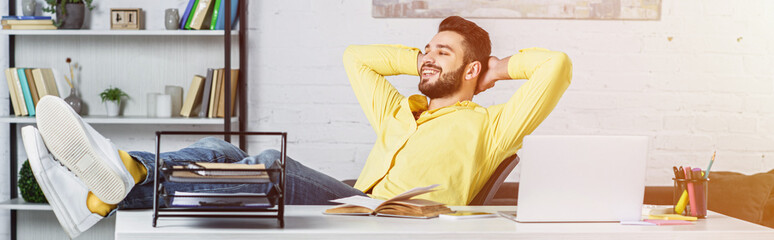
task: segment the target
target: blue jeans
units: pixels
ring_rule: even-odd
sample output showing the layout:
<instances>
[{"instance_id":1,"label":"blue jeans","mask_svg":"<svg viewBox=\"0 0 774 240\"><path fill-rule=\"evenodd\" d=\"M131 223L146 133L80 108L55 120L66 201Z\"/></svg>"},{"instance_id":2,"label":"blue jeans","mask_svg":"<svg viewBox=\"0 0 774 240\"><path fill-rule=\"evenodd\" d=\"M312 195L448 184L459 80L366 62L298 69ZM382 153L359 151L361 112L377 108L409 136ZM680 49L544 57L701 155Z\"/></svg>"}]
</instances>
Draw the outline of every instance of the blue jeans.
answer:
<instances>
[{"instance_id":1,"label":"blue jeans","mask_svg":"<svg viewBox=\"0 0 774 240\"><path fill-rule=\"evenodd\" d=\"M292 205L324 205L333 204L329 200L356 195L367 196L363 192L315 170L309 168L286 156L285 161L286 170L285 185L285 203ZM190 161L199 162L234 163L255 164L265 164L265 166L278 166L281 152L274 150L267 150L256 156L249 156L239 148L218 138L208 137L202 139L191 145L178 151L161 153L160 157L168 166L185 165ZM119 209L153 208L153 182L155 171L155 154L147 152L133 151L128 153L146 167L148 173L146 179L134 187L123 201L118 204ZM186 192L208 192L231 193L243 192L248 193L267 193L272 184L199 184L168 182L163 182L165 189L169 192L181 191ZM159 176L159 180L163 181L163 176Z\"/></svg>"}]
</instances>

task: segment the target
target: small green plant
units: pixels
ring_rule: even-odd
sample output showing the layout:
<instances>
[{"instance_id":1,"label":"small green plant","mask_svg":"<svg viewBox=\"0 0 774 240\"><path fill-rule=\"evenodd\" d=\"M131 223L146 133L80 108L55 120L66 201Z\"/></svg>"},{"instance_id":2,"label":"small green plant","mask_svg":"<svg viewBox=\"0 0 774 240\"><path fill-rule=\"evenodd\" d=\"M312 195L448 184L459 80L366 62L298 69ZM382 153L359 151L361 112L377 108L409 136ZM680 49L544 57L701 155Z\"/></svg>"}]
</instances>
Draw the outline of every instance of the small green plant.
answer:
<instances>
[{"instance_id":1,"label":"small green plant","mask_svg":"<svg viewBox=\"0 0 774 240\"><path fill-rule=\"evenodd\" d=\"M41 190L33 174L28 160L24 162L22 167L19 172L19 176L18 185L20 191L23 199L28 202L37 203L47 203L47 199Z\"/></svg>"},{"instance_id":2,"label":"small green plant","mask_svg":"<svg viewBox=\"0 0 774 240\"><path fill-rule=\"evenodd\" d=\"M102 93L101 91L100 96L101 98L103 103L106 101L112 101L117 102L119 105L122 97L129 97L125 92L118 88L113 87L111 86L112 87L105 89Z\"/></svg>"},{"instance_id":3,"label":"small green plant","mask_svg":"<svg viewBox=\"0 0 774 240\"><path fill-rule=\"evenodd\" d=\"M43 7L41 11L56 14L58 8L61 9L61 13L63 16L67 16L67 11L65 7L66 3L85 3L90 12L94 7L92 4L93 0L44 0L48 5L47 7ZM55 24L58 28L62 23L64 19L57 18L57 22Z\"/></svg>"}]
</instances>

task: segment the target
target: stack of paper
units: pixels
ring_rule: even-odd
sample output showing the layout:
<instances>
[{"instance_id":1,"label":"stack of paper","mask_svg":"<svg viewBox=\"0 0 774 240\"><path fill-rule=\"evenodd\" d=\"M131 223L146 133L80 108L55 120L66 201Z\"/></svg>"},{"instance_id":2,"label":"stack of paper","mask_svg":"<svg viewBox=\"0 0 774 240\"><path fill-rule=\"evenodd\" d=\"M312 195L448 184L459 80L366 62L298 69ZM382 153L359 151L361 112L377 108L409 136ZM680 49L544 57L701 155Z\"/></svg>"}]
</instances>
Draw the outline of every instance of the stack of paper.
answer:
<instances>
[{"instance_id":1,"label":"stack of paper","mask_svg":"<svg viewBox=\"0 0 774 240\"><path fill-rule=\"evenodd\" d=\"M206 193L184 192L175 191L174 196L170 204L170 207L264 207L269 208L273 206L266 197L266 194L258 193Z\"/></svg>"},{"instance_id":2,"label":"stack of paper","mask_svg":"<svg viewBox=\"0 0 774 240\"><path fill-rule=\"evenodd\" d=\"M269 183L269 177L266 171L260 171L265 169L265 164L244 164L222 163L208 163L200 162L198 163L192 163L186 166L173 166L173 171L170 177L170 181L177 182L191 182L214 183ZM198 170L196 171L180 171L182 170ZM208 169L215 169L218 171L206 170Z\"/></svg>"}]
</instances>

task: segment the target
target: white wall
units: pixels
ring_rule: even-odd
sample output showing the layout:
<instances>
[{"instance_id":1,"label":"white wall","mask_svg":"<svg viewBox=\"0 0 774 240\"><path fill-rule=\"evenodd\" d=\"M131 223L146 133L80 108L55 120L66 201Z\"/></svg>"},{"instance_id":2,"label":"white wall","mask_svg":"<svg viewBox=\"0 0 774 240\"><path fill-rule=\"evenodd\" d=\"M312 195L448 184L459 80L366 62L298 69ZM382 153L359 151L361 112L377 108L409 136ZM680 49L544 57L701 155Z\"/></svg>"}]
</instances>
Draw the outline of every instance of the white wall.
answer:
<instances>
[{"instance_id":1,"label":"white wall","mask_svg":"<svg viewBox=\"0 0 774 240\"><path fill-rule=\"evenodd\" d=\"M555 110L535 133L544 134L647 135L651 141L647 185L670 185L671 165L688 165L705 167L713 151L718 150L718 158L713 169L752 173L770 171L774 166L774 111L774 34L769 26L774 22L774 2L761 0L731 2L720 0L663 0L661 21L548 20L532 19L473 19L491 34L495 56L504 57L526 47L542 47L566 52L574 62L573 83ZM357 0L326 1L315 0L249 1L249 130L288 131L290 140L289 155L298 161L340 179L357 178L375 138L350 88L341 63L341 53L350 44L397 43L418 47L424 46L433 36L441 19L375 19L371 17L371 1ZM118 129L100 127L119 143L134 149L149 150L148 138L136 132L151 132L147 127L130 127ZM506 101L521 83L513 81L501 83L473 100L485 106ZM405 95L416 94L416 77L391 77L394 85ZM183 1L146 2L141 8L159 10ZM0 139L0 153L8 153L7 139ZM267 146L254 142L249 152L256 153ZM0 179L7 179L7 167L0 163ZM7 111L7 97L1 97L0 110ZM133 6L133 1L120 0L109 3ZM7 184L0 184L0 191L7 197ZM0 233L8 225L0 217ZM515 173L510 180L519 179ZM0 48L4 57L6 49Z\"/></svg>"},{"instance_id":2,"label":"white wall","mask_svg":"<svg viewBox=\"0 0 774 240\"><path fill-rule=\"evenodd\" d=\"M753 173L771 170L774 166L774 123L773 66L774 38L770 26L774 21L774 3L770 1L729 1L663 0L661 21L644 21L473 19L491 34L494 54L501 57L515 53L518 49L537 46L566 52L574 62L573 83L555 110L535 133L544 134L647 135L650 139L647 185L670 185L671 165L706 166L714 150L719 152L713 169ZM348 44L398 43L416 47L424 46L433 36L441 19L375 19L371 17L371 1L255 1L250 6L250 79L250 129L288 131L292 142L288 151L293 158L340 179L357 177L375 138L351 91L341 63L341 53ZM475 98L476 102L486 106L505 101L521 83L513 82L503 83ZM404 95L416 94L416 77L395 77L392 81Z\"/></svg>"}]
</instances>

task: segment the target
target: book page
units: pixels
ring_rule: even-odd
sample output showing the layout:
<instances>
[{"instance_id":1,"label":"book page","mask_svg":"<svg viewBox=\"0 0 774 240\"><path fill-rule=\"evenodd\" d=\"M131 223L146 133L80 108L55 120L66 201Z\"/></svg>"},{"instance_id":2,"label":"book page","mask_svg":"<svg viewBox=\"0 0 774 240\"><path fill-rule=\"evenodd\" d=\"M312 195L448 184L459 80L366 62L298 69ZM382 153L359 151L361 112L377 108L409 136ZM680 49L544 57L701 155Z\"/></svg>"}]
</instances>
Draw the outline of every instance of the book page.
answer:
<instances>
[{"instance_id":1,"label":"book page","mask_svg":"<svg viewBox=\"0 0 774 240\"><path fill-rule=\"evenodd\" d=\"M386 201L391 201L406 200L419 195L430 192L435 191L432 189L440 185L438 184L434 184L426 187L420 187L414 188L396 196Z\"/></svg>"},{"instance_id":2,"label":"book page","mask_svg":"<svg viewBox=\"0 0 774 240\"><path fill-rule=\"evenodd\" d=\"M361 196L349 196L351 197L347 197L338 199L330 200L332 202L347 204L358 206L365 207L369 209L374 210L383 203L386 202L383 200L375 199L367 197Z\"/></svg>"}]
</instances>

